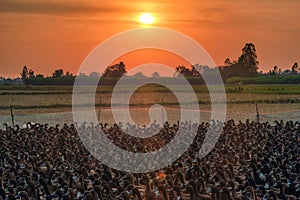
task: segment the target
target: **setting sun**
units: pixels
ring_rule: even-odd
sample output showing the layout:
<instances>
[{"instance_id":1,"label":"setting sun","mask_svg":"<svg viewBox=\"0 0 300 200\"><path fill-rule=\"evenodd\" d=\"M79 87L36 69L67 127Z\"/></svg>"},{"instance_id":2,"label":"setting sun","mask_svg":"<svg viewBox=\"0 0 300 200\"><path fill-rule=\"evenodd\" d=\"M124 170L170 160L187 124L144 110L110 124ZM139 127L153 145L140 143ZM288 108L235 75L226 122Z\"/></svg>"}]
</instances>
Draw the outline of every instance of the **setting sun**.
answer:
<instances>
[{"instance_id":1,"label":"setting sun","mask_svg":"<svg viewBox=\"0 0 300 200\"><path fill-rule=\"evenodd\" d=\"M145 24L153 24L155 19L154 18L151 14L147 13L142 13L144 14L140 15L139 20L140 23Z\"/></svg>"}]
</instances>

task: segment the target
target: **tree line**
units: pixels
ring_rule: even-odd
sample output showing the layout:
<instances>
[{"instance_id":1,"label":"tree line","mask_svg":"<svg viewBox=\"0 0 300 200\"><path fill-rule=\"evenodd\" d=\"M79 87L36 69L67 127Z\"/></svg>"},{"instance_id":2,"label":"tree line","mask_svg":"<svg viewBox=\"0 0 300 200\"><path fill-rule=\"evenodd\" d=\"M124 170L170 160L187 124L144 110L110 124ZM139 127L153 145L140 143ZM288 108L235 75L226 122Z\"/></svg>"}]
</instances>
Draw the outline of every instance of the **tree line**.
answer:
<instances>
[{"instance_id":1,"label":"tree line","mask_svg":"<svg viewBox=\"0 0 300 200\"><path fill-rule=\"evenodd\" d=\"M190 67L180 65L175 68L174 77L184 76L193 84L203 84L205 83L202 77L205 73L208 73L212 70L219 70L224 82L233 77L255 77L261 75L268 75L272 76L277 75L295 75L299 74L300 70L298 63L294 63L290 70L282 71L278 66L274 66L272 70L267 73L258 72L258 68L259 62L254 43L246 43L242 50L241 54L237 60L232 61L227 57L222 66L211 67L198 64L193 65ZM100 84L114 85L120 77L127 74L126 65L122 62L106 67L105 71L101 74L98 72L92 72L87 75L81 72L79 75L75 76L71 73L62 69L56 69L51 76L45 76L42 74L35 74L34 70L24 66L20 74L22 82L29 87L29 85L73 85L76 77L86 79L87 84L91 80L100 78ZM141 71L132 76L134 78L138 78L145 77ZM154 72L151 78L160 78L160 74L158 72Z\"/></svg>"}]
</instances>

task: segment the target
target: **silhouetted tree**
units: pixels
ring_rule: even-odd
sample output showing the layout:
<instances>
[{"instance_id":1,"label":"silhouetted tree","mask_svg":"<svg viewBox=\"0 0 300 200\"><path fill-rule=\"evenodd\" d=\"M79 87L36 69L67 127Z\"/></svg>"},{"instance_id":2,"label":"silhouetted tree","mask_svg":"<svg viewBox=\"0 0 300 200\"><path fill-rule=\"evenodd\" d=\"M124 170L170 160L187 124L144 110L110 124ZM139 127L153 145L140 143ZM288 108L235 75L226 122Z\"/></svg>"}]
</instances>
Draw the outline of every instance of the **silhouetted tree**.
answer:
<instances>
[{"instance_id":1,"label":"silhouetted tree","mask_svg":"<svg viewBox=\"0 0 300 200\"><path fill-rule=\"evenodd\" d=\"M229 60L231 59L227 58L226 59L224 62L224 66L227 67L231 66L233 63Z\"/></svg>"},{"instance_id":2,"label":"silhouetted tree","mask_svg":"<svg viewBox=\"0 0 300 200\"><path fill-rule=\"evenodd\" d=\"M136 74L132 75L132 77L143 78L141 77L146 77L142 72L138 72Z\"/></svg>"},{"instance_id":3,"label":"silhouetted tree","mask_svg":"<svg viewBox=\"0 0 300 200\"><path fill-rule=\"evenodd\" d=\"M21 73L21 78L24 84L28 87L29 87L29 72L27 66L24 66Z\"/></svg>"},{"instance_id":4,"label":"silhouetted tree","mask_svg":"<svg viewBox=\"0 0 300 200\"><path fill-rule=\"evenodd\" d=\"M291 73L293 74L297 74L297 72L299 67L297 62L295 63L294 64L291 69Z\"/></svg>"},{"instance_id":5,"label":"silhouetted tree","mask_svg":"<svg viewBox=\"0 0 300 200\"><path fill-rule=\"evenodd\" d=\"M53 72L53 77L62 77L63 75L63 70L62 69L58 69Z\"/></svg>"},{"instance_id":6,"label":"silhouetted tree","mask_svg":"<svg viewBox=\"0 0 300 200\"><path fill-rule=\"evenodd\" d=\"M236 62L231 65L229 66L221 66L220 69L221 75L223 79L223 81L226 81L228 78L236 76L239 76L239 74L237 70L238 70L237 67L238 66Z\"/></svg>"},{"instance_id":7,"label":"silhouetted tree","mask_svg":"<svg viewBox=\"0 0 300 200\"><path fill-rule=\"evenodd\" d=\"M126 73L127 73L125 66L126 65L122 62L119 63L111 66L109 66L107 67L104 72L102 76L105 77L121 77Z\"/></svg>"},{"instance_id":8,"label":"silhouetted tree","mask_svg":"<svg viewBox=\"0 0 300 200\"><path fill-rule=\"evenodd\" d=\"M287 69L286 71L285 69L283 73L284 75L288 75L292 72L291 71Z\"/></svg>"},{"instance_id":9,"label":"silhouetted tree","mask_svg":"<svg viewBox=\"0 0 300 200\"><path fill-rule=\"evenodd\" d=\"M275 65L273 68L274 73L275 75L278 74L278 66Z\"/></svg>"},{"instance_id":10,"label":"silhouetted tree","mask_svg":"<svg viewBox=\"0 0 300 200\"><path fill-rule=\"evenodd\" d=\"M156 78L160 78L161 77L159 73L158 72L154 72L152 75L152 77Z\"/></svg>"},{"instance_id":11,"label":"silhouetted tree","mask_svg":"<svg viewBox=\"0 0 300 200\"><path fill-rule=\"evenodd\" d=\"M175 71L174 76L194 77L200 77L202 79L201 75L206 74L204 73L208 73L212 70L216 70L213 68L211 68L206 65L205 65L196 64L191 66L191 69L184 67L186 66L181 65L177 67L176 67Z\"/></svg>"},{"instance_id":12,"label":"silhouetted tree","mask_svg":"<svg viewBox=\"0 0 300 200\"><path fill-rule=\"evenodd\" d=\"M96 72L91 72L89 75L89 77L93 77L98 78L100 77L100 73Z\"/></svg>"},{"instance_id":13,"label":"silhouetted tree","mask_svg":"<svg viewBox=\"0 0 300 200\"><path fill-rule=\"evenodd\" d=\"M73 77L73 74L68 71L66 73L66 77Z\"/></svg>"},{"instance_id":14,"label":"silhouetted tree","mask_svg":"<svg viewBox=\"0 0 300 200\"><path fill-rule=\"evenodd\" d=\"M270 70L269 73L271 75L275 75L279 74L278 70L278 66L275 65L273 68L273 70Z\"/></svg>"},{"instance_id":15,"label":"silhouetted tree","mask_svg":"<svg viewBox=\"0 0 300 200\"><path fill-rule=\"evenodd\" d=\"M84 72L80 72L78 76L81 77L87 77L87 76Z\"/></svg>"},{"instance_id":16,"label":"silhouetted tree","mask_svg":"<svg viewBox=\"0 0 300 200\"><path fill-rule=\"evenodd\" d=\"M219 67L221 72L222 77L224 81L231 77L243 77L254 76L258 74L258 66L259 62L257 60L257 56L256 52L255 45L251 43L246 43L243 49L242 50L242 54L239 58L238 61L235 61L231 62L229 58L226 59L223 66Z\"/></svg>"},{"instance_id":17,"label":"silhouetted tree","mask_svg":"<svg viewBox=\"0 0 300 200\"><path fill-rule=\"evenodd\" d=\"M242 55L239 57L237 65L238 65L239 70L241 70L242 74L246 76L252 76L257 74L258 66L259 62L257 60L257 56L255 46L253 43L246 43L244 48L242 50Z\"/></svg>"},{"instance_id":18,"label":"silhouetted tree","mask_svg":"<svg viewBox=\"0 0 300 200\"><path fill-rule=\"evenodd\" d=\"M44 78L44 75L42 74L38 74L37 73L36 78Z\"/></svg>"},{"instance_id":19,"label":"silhouetted tree","mask_svg":"<svg viewBox=\"0 0 300 200\"><path fill-rule=\"evenodd\" d=\"M200 76L200 72L198 72L202 70L202 66L197 64L198 65L192 65L191 68L192 68L191 71L191 76Z\"/></svg>"},{"instance_id":20,"label":"silhouetted tree","mask_svg":"<svg viewBox=\"0 0 300 200\"><path fill-rule=\"evenodd\" d=\"M207 72L211 70L211 68L210 68L206 65L205 65L196 64L192 66L192 71L191 69L192 75L193 76L198 76L202 75Z\"/></svg>"},{"instance_id":21,"label":"silhouetted tree","mask_svg":"<svg viewBox=\"0 0 300 200\"><path fill-rule=\"evenodd\" d=\"M184 66L182 65L180 65L176 67L175 71L174 76L178 76L191 77L192 75L192 71Z\"/></svg>"},{"instance_id":22,"label":"silhouetted tree","mask_svg":"<svg viewBox=\"0 0 300 200\"><path fill-rule=\"evenodd\" d=\"M29 78L34 78L35 77L35 73L31 68L28 73L29 73Z\"/></svg>"}]
</instances>

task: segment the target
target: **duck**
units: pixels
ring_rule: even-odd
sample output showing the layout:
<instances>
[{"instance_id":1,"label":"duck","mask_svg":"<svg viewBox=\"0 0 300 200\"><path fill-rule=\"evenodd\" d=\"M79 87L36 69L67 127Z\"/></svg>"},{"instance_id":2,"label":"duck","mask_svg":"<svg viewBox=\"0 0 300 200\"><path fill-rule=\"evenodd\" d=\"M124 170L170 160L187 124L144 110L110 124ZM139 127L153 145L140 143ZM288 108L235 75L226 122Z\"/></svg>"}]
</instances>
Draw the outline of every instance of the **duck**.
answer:
<instances>
[{"instance_id":1,"label":"duck","mask_svg":"<svg viewBox=\"0 0 300 200\"><path fill-rule=\"evenodd\" d=\"M146 189L145 187L145 200L165 200L161 198L157 198L157 195L151 190L150 185L150 181L148 177L149 176L143 176L141 180L140 179L140 184L145 185Z\"/></svg>"},{"instance_id":2,"label":"duck","mask_svg":"<svg viewBox=\"0 0 300 200\"><path fill-rule=\"evenodd\" d=\"M231 180L228 182L228 183L231 188L231 192L233 199L238 200L242 200L242 196L236 192L235 187L235 182Z\"/></svg>"}]
</instances>

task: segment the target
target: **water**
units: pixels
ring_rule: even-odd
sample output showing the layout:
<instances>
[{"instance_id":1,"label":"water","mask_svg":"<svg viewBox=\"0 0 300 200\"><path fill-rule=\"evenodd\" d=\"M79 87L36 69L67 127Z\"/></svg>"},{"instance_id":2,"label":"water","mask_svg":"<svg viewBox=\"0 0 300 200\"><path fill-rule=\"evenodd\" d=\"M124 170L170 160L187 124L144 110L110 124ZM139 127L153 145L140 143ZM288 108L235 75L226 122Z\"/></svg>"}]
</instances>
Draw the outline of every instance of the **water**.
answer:
<instances>
[{"instance_id":1,"label":"water","mask_svg":"<svg viewBox=\"0 0 300 200\"><path fill-rule=\"evenodd\" d=\"M299 104L285 104L281 105L275 104L266 104L264 105L259 105L260 121L267 121L272 122L275 120L282 120L286 121L291 120L296 121L296 120L300 121L300 113ZM72 112L41 113L29 114L17 114L18 111L16 109L14 118L15 124L22 126L28 122L31 122L44 124L48 123L51 127L57 124L63 125L65 123L69 124L74 123L73 116ZM227 107L226 120L233 119L237 121L240 120L245 121L246 119L255 120L257 118L254 104L248 104L234 105L228 104ZM180 118L180 110L177 108L166 108L165 112L160 108L158 106L155 117L158 123L161 123L166 120L171 123L176 123ZM131 108L130 113L132 119L135 123L141 126L146 125L150 123L149 108ZM111 110L107 108L100 109L100 117L99 114L99 110L93 113L97 120L99 116L99 118L101 123L107 123L111 125L116 122L113 119ZM208 109L201 109L199 121L209 121L211 116L211 111ZM5 127L1 124L6 123L11 125L11 119L10 115L0 115L0 127ZM188 110L188 112L196 112L192 110ZM89 110L85 112L90 113Z\"/></svg>"}]
</instances>

